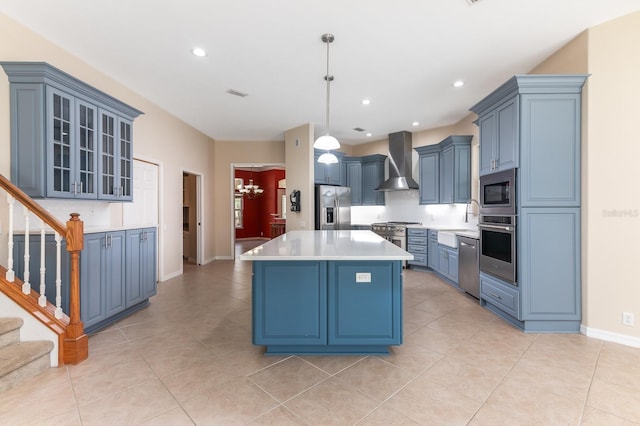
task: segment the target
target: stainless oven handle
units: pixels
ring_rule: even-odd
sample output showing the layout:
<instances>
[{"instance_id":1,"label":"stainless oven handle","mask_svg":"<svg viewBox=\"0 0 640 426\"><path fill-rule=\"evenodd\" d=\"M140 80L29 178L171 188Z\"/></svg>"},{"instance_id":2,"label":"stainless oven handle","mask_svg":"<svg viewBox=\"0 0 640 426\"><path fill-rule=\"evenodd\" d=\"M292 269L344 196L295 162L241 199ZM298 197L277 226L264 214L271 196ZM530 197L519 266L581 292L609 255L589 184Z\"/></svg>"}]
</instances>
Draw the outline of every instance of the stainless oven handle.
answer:
<instances>
[{"instance_id":1,"label":"stainless oven handle","mask_svg":"<svg viewBox=\"0 0 640 426\"><path fill-rule=\"evenodd\" d=\"M480 227L478 228L486 228L491 229L502 230L510 232L514 231L515 228L513 227L508 226L490 225L486 224L482 224L478 226Z\"/></svg>"}]
</instances>

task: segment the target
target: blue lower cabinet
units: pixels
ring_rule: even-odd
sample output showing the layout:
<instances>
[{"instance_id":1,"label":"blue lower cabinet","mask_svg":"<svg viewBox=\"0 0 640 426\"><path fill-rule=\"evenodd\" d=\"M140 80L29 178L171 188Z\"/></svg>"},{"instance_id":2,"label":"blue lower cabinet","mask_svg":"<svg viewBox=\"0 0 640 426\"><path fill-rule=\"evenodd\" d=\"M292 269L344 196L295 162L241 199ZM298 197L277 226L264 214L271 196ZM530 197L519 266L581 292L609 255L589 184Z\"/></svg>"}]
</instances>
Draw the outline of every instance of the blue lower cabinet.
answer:
<instances>
[{"instance_id":1,"label":"blue lower cabinet","mask_svg":"<svg viewBox=\"0 0 640 426\"><path fill-rule=\"evenodd\" d=\"M142 228L102 233L84 234L84 247L80 254L80 282L81 316L86 333L93 333L149 305L149 298L155 294L157 281L156 268L156 228Z\"/></svg>"},{"instance_id":2,"label":"blue lower cabinet","mask_svg":"<svg viewBox=\"0 0 640 426\"><path fill-rule=\"evenodd\" d=\"M483 272L480 272L480 295L481 305L486 306L496 313L501 314L506 313L514 320L519 320L520 316L520 292L517 286L510 284ZM495 309L500 310L496 312Z\"/></svg>"},{"instance_id":3,"label":"blue lower cabinet","mask_svg":"<svg viewBox=\"0 0 640 426\"><path fill-rule=\"evenodd\" d=\"M84 234L84 247L80 255L80 280L81 316L85 329L89 332L96 331L97 325L123 310L125 306L125 244L124 231L103 233Z\"/></svg>"},{"instance_id":4,"label":"blue lower cabinet","mask_svg":"<svg viewBox=\"0 0 640 426\"><path fill-rule=\"evenodd\" d=\"M141 228L126 230L126 297L125 299L126 307L130 307L143 301L156 294L157 290L156 267L156 228Z\"/></svg>"},{"instance_id":5,"label":"blue lower cabinet","mask_svg":"<svg viewBox=\"0 0 640 426\"><path fill-rule=\"evenodd\" d=\"M327 340L326 315L327 294L326 271L326 262L303 261L293 262L270 261L270 262L253 262L253 343L259 345L326 345Z\"/></svg>"},{"instance_id":6,"label":"blue lower cabinet","mask_svg":"<svg viewBox=\"0 0 640 426\"><path fill-rule=\"evenodd\" d=\"M393 262L378 262L371 264L360 262L345 262L329 262L328 343L334 345L344 344L353 345L363 344L382 345L396 345L401 343L402 327L402 319L401 286L400 282L401 276L398 264ZM357 277L363 273L370 274L370 279L366 279L359 283Z\"/></svg>"},{"instance_id":7,"label":"blue lower cabinet","mask_svg":"<svg viewBox=\"0 0 640 426\"><path fill-rule=\"evenodd\" d=\"M401 261L253 261L253 344L267 346L266 354L388 354L388 345L402 344L402 272Z\"/></svg>"}]
</instances>

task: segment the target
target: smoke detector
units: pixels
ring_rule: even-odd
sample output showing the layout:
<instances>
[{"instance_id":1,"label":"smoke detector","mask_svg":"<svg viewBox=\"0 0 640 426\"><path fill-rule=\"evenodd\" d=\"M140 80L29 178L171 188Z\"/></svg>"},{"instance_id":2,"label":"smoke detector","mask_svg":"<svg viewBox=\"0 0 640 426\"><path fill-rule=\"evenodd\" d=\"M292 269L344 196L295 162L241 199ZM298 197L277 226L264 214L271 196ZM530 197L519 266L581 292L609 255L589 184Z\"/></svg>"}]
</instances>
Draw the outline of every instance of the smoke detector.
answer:
<instances>
[{"instance_id":1,"label":"smoke detector","mask_svg":"<svg viewBox=\"0 0 640 426\"><path fill-rule=\"evenodd\" d=\"M479 2L481 0L466 0L467 3L471 6L472 6Z\"/></svg>"}]
</instances>

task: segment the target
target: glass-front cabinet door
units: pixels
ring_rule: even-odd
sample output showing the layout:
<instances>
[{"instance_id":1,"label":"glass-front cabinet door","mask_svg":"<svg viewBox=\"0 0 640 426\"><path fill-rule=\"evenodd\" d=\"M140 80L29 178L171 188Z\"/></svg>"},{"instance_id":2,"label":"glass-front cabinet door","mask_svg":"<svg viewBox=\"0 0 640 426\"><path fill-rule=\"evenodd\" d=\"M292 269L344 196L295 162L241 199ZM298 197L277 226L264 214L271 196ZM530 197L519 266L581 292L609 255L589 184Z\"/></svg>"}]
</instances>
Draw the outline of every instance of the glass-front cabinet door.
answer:
<instances>
[{"instance_id":1,"label":"glass-front cabinet door","mask_svg":"<svg viewBox=\"0 0 640 426\"><path fill-rule=\"evenodd\" d=\"M72 129L73 125L72 121L73 101L72 97L54 89L48 87L47 94L47 103L50 108L50 113L47 125L48 142L50 145L48 162L49 166L48 171L49 175L47 193L63 197L68 197L72 196L72 188L75 179L72 166L74 159L72 141Z\"/></svg>"},{"instance_id":2,"label":"glass-front cabinet door","mask_svg":"<svg viewBox=\"0 0 640 426\"><path fill-rule=\"evenodd\" d=\"M100 110L100 128L99 132L100 138L98 173L99 177L98 190L98 198L122 201L132 200L132 123L104 110Z\"/></svg>"},{"instance_id":3,"label":"glass-front cabinet door","mask_svg":"<svg viewBox=\"0 0 640 426\"><path fill-rule=\"evenodd\" d=\"M123 200L132 200L133 193L132 191L133 181L132 171L133 173L132 140L132 122L120 118L119 121L120 127L119 160L119 197Z\"/></svg>"},{"instance_id":4,"label":"glass-front cabinet door","mask_svg":"<svg viewBox=\"0 0 640 426\"><path fill-rule=\"evenodd\" d=\"M76 99L66 93L47 86L47 102L50 112L47 116L48 151L48 175L47 196L52 196L64 198L96 198L96 144L97 140L96 127L96 110L95 106Z\"/></svg>"},{"instance_id":5,"label":"glass-front cabinet door","mask_svg":"<svg viewBox=\"0 0 640 426\"><path fill-rule=\"evenodd\" d=\"M100 143L99 174L100 178L99 185L99 192L100 198L113 198L117 197L116 180L116 127L117 119L114 115L104 111L100 111Z\"/></svg>"},{"instance_id":6,"label":"glass-front cabinet door","mask_svg":"<svg viewBox=\"0 0 640 426\"><path fill-rule=\"evenodd\" d=\"M77 157L77 176L75 184L73 188L73 193L76 198L84 198L97 199L97 184L96 179L97 167L97 121L96 123L97 110L95 106L76 100L77 122L77 145L76 149Z\"/></svg>"}]
</instances>

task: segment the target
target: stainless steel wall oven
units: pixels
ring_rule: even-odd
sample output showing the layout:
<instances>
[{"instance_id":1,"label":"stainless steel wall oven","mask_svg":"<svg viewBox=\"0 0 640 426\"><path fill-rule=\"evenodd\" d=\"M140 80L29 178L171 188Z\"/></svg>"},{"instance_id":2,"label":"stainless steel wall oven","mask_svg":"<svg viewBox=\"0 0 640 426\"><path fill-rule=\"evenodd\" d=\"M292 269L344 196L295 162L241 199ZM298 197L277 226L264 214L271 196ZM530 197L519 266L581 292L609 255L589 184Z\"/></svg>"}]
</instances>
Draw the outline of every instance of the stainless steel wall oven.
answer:
<instances>
[{"instance_id":1,"label":"stainless steel wall oven","mask_svg":"<svg viewBox=\"0 0 640 426\"><path fill-rule=\"evenodd\" d=\"M517 236L516 229L516 215L491 215L481 214L479 222L480 238L480 248L479 259L480 271L490 274L506 281L517 286L517 247L516 240Z\"/></svg>"}]
</instances>

